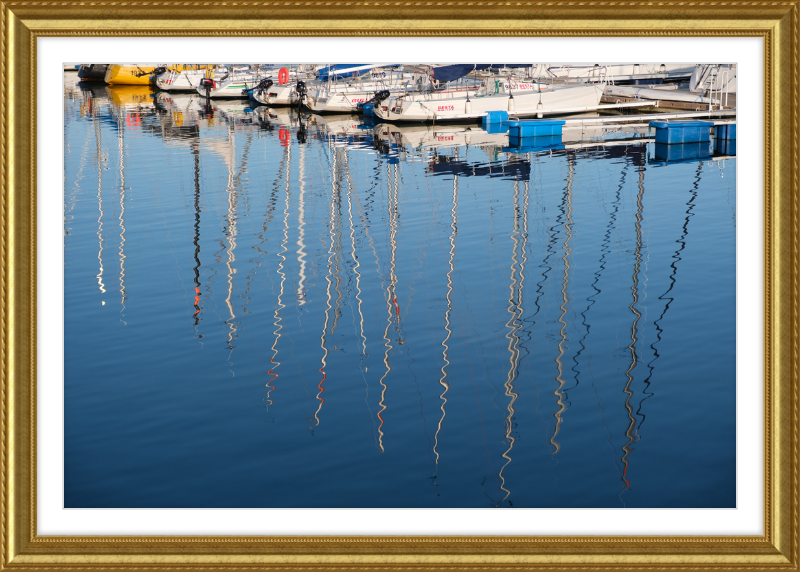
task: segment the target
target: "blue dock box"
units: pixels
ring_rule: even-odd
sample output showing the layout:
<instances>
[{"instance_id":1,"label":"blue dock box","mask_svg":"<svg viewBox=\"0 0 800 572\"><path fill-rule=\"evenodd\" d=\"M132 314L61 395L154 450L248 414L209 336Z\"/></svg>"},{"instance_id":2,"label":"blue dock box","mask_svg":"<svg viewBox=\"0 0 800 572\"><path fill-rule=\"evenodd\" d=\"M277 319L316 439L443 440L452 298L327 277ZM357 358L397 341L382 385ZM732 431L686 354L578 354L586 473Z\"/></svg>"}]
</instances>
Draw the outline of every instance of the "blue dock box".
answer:
<instances>
[{"instance_id":1,"label":"blue dock box","mask_svg":"<svg viewBox=\"0 0 800 572\"><path fill-rule=\"evenodd\" d=\"M509 130L509 136L520 138L550 136L562 136L562 127L566 122L562 120L514 120L512 121L504 121L503 125L508 126Z\"/></svg>"},{"instance_id":2,"label":"blue dock box","mask_svg":"<svg viewBox=\"0 0 800 572\"><path fill-rule=\"evenodd\" d=\"M715 139L720 140L736 140L736 124L724 124L715 126Z\"/></svg>"},{"instance_id":3,"label":"blue dock box","mask_svg":"<svg viewBox=\"0 0 800 572\"><path fill-rule=\"evenodd\" d=\"M655 128L655 140L657 144L686 144L704 142L710 142L710 130L713 126L713 122L701 121L676 121L670 122L653 120L648 125Z\"/></svg>"},{"instance_id":4,"label":"blue dock box","mask_svg":"<svg viewBox=\"0 0 800 572\"><path fill-rule=\"evenodd\" d=\"M509 118L507 111L488 111L482 118L482 125L484 128L488 125L501 124Z\"/></svg>"}]
</instances>

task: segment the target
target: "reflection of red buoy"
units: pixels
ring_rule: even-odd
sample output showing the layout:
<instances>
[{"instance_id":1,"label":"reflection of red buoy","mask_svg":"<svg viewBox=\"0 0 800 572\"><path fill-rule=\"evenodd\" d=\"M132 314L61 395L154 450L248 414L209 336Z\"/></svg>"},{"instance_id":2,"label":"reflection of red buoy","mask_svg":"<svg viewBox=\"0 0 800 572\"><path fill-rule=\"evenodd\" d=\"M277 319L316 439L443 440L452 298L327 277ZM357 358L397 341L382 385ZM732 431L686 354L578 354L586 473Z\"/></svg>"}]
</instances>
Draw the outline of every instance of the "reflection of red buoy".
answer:
<instances>
[{"instance_id":1,"label":"reflection of red buoy","mask_svg":"<svg viewBox=\"0 0 800 572\"><path fill-rule=\"evenodd\" d=\"M289 145L290 139L290 131L284 127L282 125L279 129L279 138L281 142L281 146L286 147Z\"/></svg>"},{"instance_id":2,"label":"reflection of red buoy","mask_svg":"<svg viewBox=\"0 0 800 572\"><path fill-rule=\"evenodd\" d=\"M283 67L279 70L278 77L278 81L279 85L281 85L286 84L289 80L289 72L287 68Z\"/></svg>"}]
</instances>

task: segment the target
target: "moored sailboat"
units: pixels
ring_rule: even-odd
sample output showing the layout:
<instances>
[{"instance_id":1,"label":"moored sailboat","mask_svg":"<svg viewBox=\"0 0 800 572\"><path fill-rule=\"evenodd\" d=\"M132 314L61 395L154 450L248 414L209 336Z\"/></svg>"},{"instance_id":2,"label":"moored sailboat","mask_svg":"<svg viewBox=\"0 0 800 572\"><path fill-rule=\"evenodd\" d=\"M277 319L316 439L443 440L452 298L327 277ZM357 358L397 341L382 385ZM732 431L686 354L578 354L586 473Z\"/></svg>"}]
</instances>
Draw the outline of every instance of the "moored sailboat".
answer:
<instances>
[{"instance_id":1,"label":"moored sailboat","mask_svg":"<svg viewBox=\"0 0 800 572\"><path fill-rule=\"evenodd\" d=\"M603 93L603 85L560 86L556 87L543 84L510 82L496 93L487 93L487 88L477 91L469 91L463 94L441 93L428 93L393 96L374 107L375 115L381 119L392 121L437 121L478 119L493 111L503 111L516 116L554 114L590 110L598 107ZM514 83L526 86L521 89L513 89Z\"/></svg>"},{"instance_id":2,"label":"moored sailboat","mask_svg":"<svg viewBox=\"0 0 800 572\"><path fill-rule=\"evenodd\" d=\"M155 83L158 88L165 91L196 91L202 79L208 76L220 75L224 75L226 72L225 68L217 68L213 70L211 65L203 65L188 69L178 69L174 67L170 67L160 74L155 74Z\"/></svg>"},{"instance_id":3,"label":"moored sailboat","mask_svg":"<svg viewBox=\"0 0 800 572\"><path fill-rule=\"evenodd\" d=\"M150 77L153 71L159 66L143 64L132 64L128 65L120 64L109 64L104 77L104 81L109 84L138 85L142 85L146 86L150 84Z\"/></svg>"}]
</instances>

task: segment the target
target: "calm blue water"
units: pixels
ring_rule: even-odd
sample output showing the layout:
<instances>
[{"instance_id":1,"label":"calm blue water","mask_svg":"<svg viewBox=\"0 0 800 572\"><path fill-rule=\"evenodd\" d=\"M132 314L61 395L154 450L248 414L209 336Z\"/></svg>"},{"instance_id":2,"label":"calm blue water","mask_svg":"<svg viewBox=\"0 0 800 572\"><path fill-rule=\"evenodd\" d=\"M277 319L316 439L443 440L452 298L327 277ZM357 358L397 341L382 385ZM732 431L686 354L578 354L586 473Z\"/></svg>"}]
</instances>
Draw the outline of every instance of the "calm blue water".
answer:
<instances>
[{"instance_id":1,"label":"calm blue water","mask_svg":"<svg viewBox=\"0 0 800 572\"><path fill-rule=\"evenodd\" d=\"M69 76L65 92L65 506L70 507L735 507L735 159L663 163L645 132L605 133L610 144L566 142L566 149L513 151L504 134L488 134L476 126L371 126L350 117L299 117L288 110L251 109L244 102L204 102L189 95L154 99L144 88L78 87Z\"/></svg>"}]
</instances>

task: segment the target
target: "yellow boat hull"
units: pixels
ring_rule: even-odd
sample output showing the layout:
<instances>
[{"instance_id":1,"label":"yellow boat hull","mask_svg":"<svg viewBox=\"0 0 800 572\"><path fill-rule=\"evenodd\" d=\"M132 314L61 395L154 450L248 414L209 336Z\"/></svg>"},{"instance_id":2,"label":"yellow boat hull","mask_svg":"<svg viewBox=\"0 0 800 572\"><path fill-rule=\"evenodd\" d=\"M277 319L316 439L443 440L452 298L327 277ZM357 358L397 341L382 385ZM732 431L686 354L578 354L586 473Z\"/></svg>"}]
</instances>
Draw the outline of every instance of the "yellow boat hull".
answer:
<instances>
[{"instance_id":1,"label":"yellow boat hull","mask_svg":"<svg viewBox=\"0 0 800 572\"><path fill-rule=\"evenodd\" d=\"M105 82L112 85L116 84L127 85L142 85L146 86L150 84L150 77L156 66L123 65L111 64L106 71Z\"/></svg>"}]
</instances>

